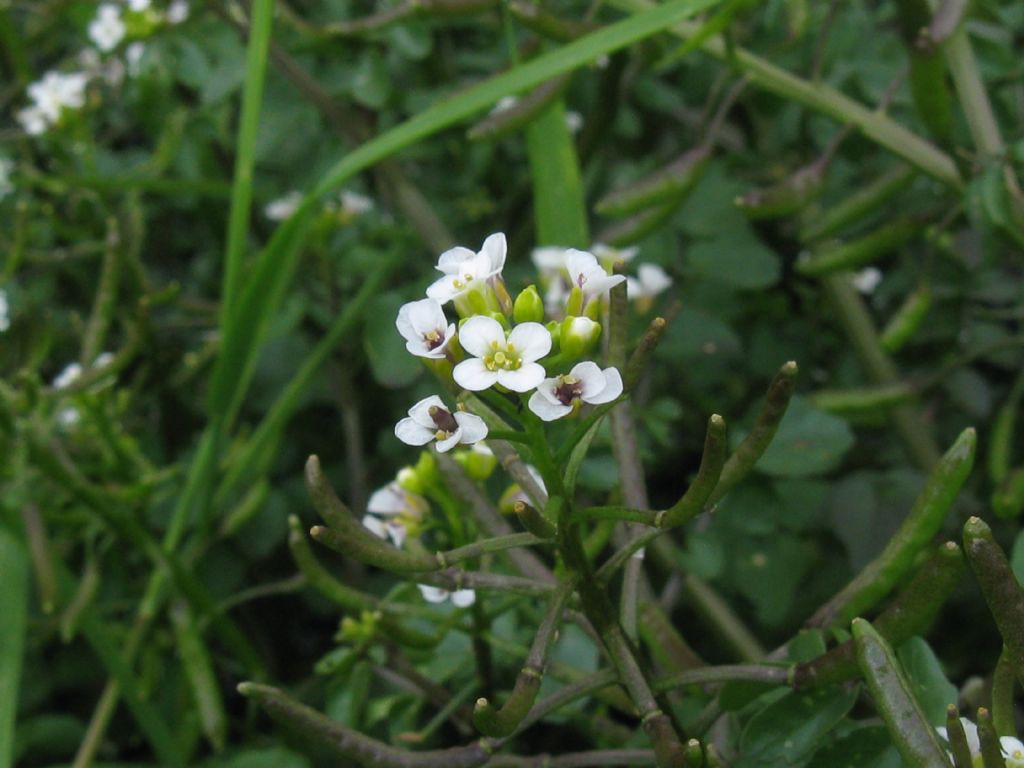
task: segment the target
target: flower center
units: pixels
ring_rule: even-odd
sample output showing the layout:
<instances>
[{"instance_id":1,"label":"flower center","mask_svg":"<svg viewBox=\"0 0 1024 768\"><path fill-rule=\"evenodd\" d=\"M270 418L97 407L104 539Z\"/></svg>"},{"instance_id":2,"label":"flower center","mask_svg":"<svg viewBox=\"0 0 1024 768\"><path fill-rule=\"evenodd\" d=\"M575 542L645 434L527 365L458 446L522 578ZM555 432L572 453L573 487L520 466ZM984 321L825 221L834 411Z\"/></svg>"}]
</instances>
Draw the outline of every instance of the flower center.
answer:
<instances>
[{"instance_id":1,"label":"flower center","mask_svg":"<svg viewBox=\"0 0 1024 768\"><path fill-rule=\"evenodd\" d=\"M487 369L491 371L500 370L518 370L522 364L522 360L520 355L515 349L514 345L506 343L503 347L496 340L491 343L491 353L483 357L483 361Z\"/></svg>"},{"instance_id":2,"label":"flower center","mask_svg":"<svg viewBox=\"0 0 1024 768\"><path fill-rule=\"evenodd\" d=\"M469 284L475 279L475 275L469 272L465 272L461 278L457 276L452 279L452 284L455 289L460 291L469 286Z\"/></svg>"},{"instance_id":3,"label":"flower center","mask_svg":"<svg viewBox=\"0 0 1024 768\"><path fill-rule=\"evenodd\" d=\"M554 390L555 397L564 405L571 405L573 401L577 399L581 396L583 387L582 381L575 377L570 375L560 376Z\"/></svg>"},{"instance_id":4,"label":"flower center","mask_svg":"<svg viewBox=\"0 0 1024 768\"><path fill-rule=\"evenodd\" d=\"M431 330L422 334L426 346L429 351L432 351L442 345L445 339L444 333L437 330Z\"/></svg>"},{"instance_id":5,"label":"flower center","mask_svg":"<svg viewBox=\"0 0 1024 768\"><path fill-rule=\"evenodd\" d=\"M429 416L437 427L436 439L442 440L448 437L459 429L458 423L450 412L437 406L431 406L428 410Z\"/></svg>"}]
</instances>

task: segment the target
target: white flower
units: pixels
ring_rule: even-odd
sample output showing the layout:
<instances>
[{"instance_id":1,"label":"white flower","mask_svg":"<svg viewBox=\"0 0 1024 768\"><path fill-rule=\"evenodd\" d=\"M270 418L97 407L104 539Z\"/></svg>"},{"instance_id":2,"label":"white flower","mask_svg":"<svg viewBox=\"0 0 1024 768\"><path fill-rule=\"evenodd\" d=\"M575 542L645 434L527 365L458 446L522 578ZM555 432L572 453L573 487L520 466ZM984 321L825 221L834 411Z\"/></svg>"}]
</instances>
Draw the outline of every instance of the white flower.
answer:
<instances>
[{"instance_id":1,"label":"white flower","mask_svg":"<svg viewBox=\"0 0 1024 768\"><path fill-rule=\"evenodd\" d=\"M602 268L593 254L575 249L569 249L566 253L566 267L569 273L570 281L573 287L579 287L583 294L585 303L596 297L607 293L611 288L625 280L624 275L610 275Z\"/></svg>"},{"instance_id":2,"label":"white flower","mask_svg":"<svg viewBox=\"0 0 1024 768\"><path fill-rule=\"evenodd\" d=\"M51 124L45 113L39 108L35 106L29 106L18 111L16 118L26 134L34 136L43 134Z\"/></svg>"},{"instance_id":3,"label":"white flower","mask_svg":"<svg viewBox=\"0 0 1024 768\"><path fill-rule=\"evenodd\" d=\"M868 267L856 273L853 277L852 281L856 290L864 294L870 294L874 292L882 279L882 274L880 270L874 267Z\"/></svg>"},{"instance_id":4,"label":"white flower","mask_svg":"<svg viewBox=\"0 0 1024 768\"><path fill-rule=\"evenodd\" d=\"M71 362L53 379L52 386L57 389L64 389L72 385L82 374L82 366L76 362Z\"/></svg>"},{"instance_id":5,"label":"white flower","mask_svg":"<svg viewBox=\"0 0 1024 768\"><path fill-rule=\"evenodd\" d=\"M173 0L169 5L166 12L165 17L168 23L173 24L179 24L187 20L189 13L189 6L187 0Z\"/></svg>"},{"instance_id":6,"label":"white flower","mask_svg":"<svg viewBox=\"0 0 1024 768\"><path fill-rule=\"evenodd\" d=\"M670 287L673 282L666 272L658 265L650 263L639 264L637 272L637 278L627 277L626 283L627 287L627 295L630 300L652 298Z\"/></svg>"},{"instance_id":7,"label":"white flower","mask_svg":"<svg viewBox=\"0 0 1024 768\"><path fill-rule=\"evenodd\" d=\"M33 104L29 109L19 112L19 120L29 133L42 133L48 125L56 123L59 119L63 108L79 108L84 105L85 93L88 78L85 73L62 73L50 71L41 79L28 86L27 93ZM36 124L41 119L44 123L42 130L34 131L29 128L29 122ZM34 108L35 112L30 115L24 114Z\"/></svg>"},{"instance_id":8,"label":"white flower","mask_svg":"<svg viewBox=\"0 0 1024 768\"><path fill-rule=\"evenodd\" d=\"M342 213L355 217L370 211L374 209L375 205L374 201L370 197L348 190L344 190L339 194Z\"/></svg>"},{"instance_id":9,"label":"white flower","mask_svg":"<svg viewBox=\"0 0 1024 768\"><path fill-rule=\"evenodd\" d=\"M65 429L70 429L78 425L81 419L81 415L77 408L69 406L58 411L56 415L58 424Z\"/></svg>"},{"instance_id":10,"label":"white flower","mask_svg":"<svg viewBox=\"0 0 1024 768\"><path fill-rule=\"evenodd\" d=\"M10 178L11 174L15 167L14 162L8 158L0 157L0 202L15 189Z\"/></svg>"},{"instance_id":11,"label":"white flower","mask_svg":"<svg viewBox=\"0 0 1024 768\"><path fill-rule=\"evenodd\" d=\"M461 246L450 249L440 256L436 269L445 274L428 287L427 296L438 301L442 304L461 296L480 283L500 274L503 268L506 256L507 246L504 233L496 233L489 236L484 242L481 249L477 254Z\"/></svg>"},{"instance_id":12,"label":"white flower","mask_svg":"<svg viewBox=\"0 0 1024 768\"><path fill-rule=\"evenodd\" d=\"M137 41L128 45L125 50L125 60L127 67L128 74L134 77L139 75L141 71L141 62L145 52L145 44L141 42Z\"/></svg>"},{"instance_id":13,"label":"white flower","mask_svg":"<svg viewBox=\"0 0 1024 768\"><path fill-rule=\"evenodd\" d=\"M121 12L119 7L108 2L99 6L96 17L89 23L88 32L90 38L99 50L106 52L113 50L121 41L126 33L126 27L121 18Z\"/></svg>"},{"instance_id":14,"label":"white flower","mask_svg":"<svg viewBox=\"0 0 1024 768\"><path fill-rule=\"evenodd\" d=\"M422 497L404 489L395 481L372 493L367 506L368 514L362 518L362 524L380 539L390 538L396 547L401 547L407 535L409 526L420 521L429 508L428 502Z\"/></svg>"},{"instance_id":15,"label":"white flower","mask_svg":"<svg viewBox=\"0 0 1024 768\"><path fill-rule=\"evenodd\" d=\"M576 111L567 111L565 114L565 125L570 134L576 135L583 127L584 123L582 115Z\"/></svg>"},{"instance_id":16,"label":"white flower","mask_svg":"<svg viewBox=\"0 0 1024 768\"><path fill-rule=\"evenodd\" d=\"M530 398L528 405L531 411L545 421L553 421L569 414L583 402L593 404L601 404L611 402L622 394L623 384L619 371L612 366L602 371L596 363L587 361L579 363L572 368L569 374L545 379Z\"/></svg>"},{"instance_id":17,"label":"white flower","mask_svg":"<svg viewBox=\"0 0 1024 768\"><path fill-rule=\"evenodd\" d=\"M395 426L395 435L403 442L409 445L420 446L436 439L438 452L445 452L460 443L469 445L479 441L486 437L488 430L482 419L475 415L460 411L450 412L438 396L434 395L417 402L408 412L409 416L400 420Z\"/></svg>"},{"instance_id":18,"label":"white flower","mask_svg":"<svg viewBox=\"0 0 1024 768\"><path fill-rule=\"evenodd\" d=\"M150 0L127 0L127 4L130 10L134 12L142 12L146 10L150 7Z\"/></svg>"},{"instance_id":19,"label":"white flower","mask_svg":"<svg viewBox=\"0 0 1024 768\"><path fill-rule=\"evenodd\" d=\"M6 332L10 327L9 304L6 292L0 289L0 332Z\"/></svg>"},{"instance_id":20,"label":"white flower","mask_svg":"<svg viewBox=\"0 0 1024 768\"><path fill-rule=\"evenodd\" d=\"M418 584L417 586L425 600L430 603L442 603L450 599L453 604L459 608L465 608L475 604L475 590L469 589L457 590L453 592L437 587L429 585Z\"/></svg>"},{"instance_id":21,"label":"white flower","mask_svg":"<svg viewBox=\"0 0 1024 768\"><path fill-rule=\"evenodd\" d=\"M545 373L544 367L535 361L549 354L551 347L551 336L544 326L535 322L527 322L518 325L507 335L498 321L486 315L477 315L470 318L461 326L459 339L461 346L474 357L461 362L453 369L453 377L460 386L471 391L485 390L496 383L516 392L526 392L534 388L544 379Z\"/></svg>"},{"instance_id":22,"label":"white flower","mask_svg":"<svg viewBox=\"0 0 1024 768\"><path fill-rule=\"evenodd\" d=\"M92 365L92 368L101 368L107 365L113 361L114 355L108 351L104 351L96 357Z\"/></svg>"},{"instance_id":23,"label":"white flower","mask_svg":"<svg viewBox=\"0 0 1024 768\"><path fill-rule=\"evenodd\" d=\"M396 326L399 332L406 340L406 349L414 355L434 359L445 358L448 345L455 333L455 324L447 322L441 305L437 300L429 298L407 303L400 308L396 321Z\"/></svg>"},{"instance_id":24,"label":"white flower","mask_svg":"<svg viewBox=\"0 0 1024 768\"><path fill-rule=\"evenodd\" d=\"M1024 744L1017 738L1004 736L1000 738L1000 745L1007 768L1024 768ZM982 764L980 739L976 725L968 719L961 716L960 720L964 729L967 743L975 767L981 768ZM947 730L944 726L936 729L943 740L949 741Z\"/></svg>"},{"instance_id":25,"label":"white flower","mask_svg":"<svg viewBox=\"0 0 1024 768\"><path fill-rule=\"evenodd\" d=\"M531 253L531 259L543 277L552 277L556 275L560 275L565 265L565 259L566 249L558 246L546 246L535 248Z\"/></svg>"},{"instance_id":26,"label":"white flower","mask_svg":"<svg viewBox=\"0 0 1024 768\"><path fill-rule=\"evenodd\" d=\"M490 112L491 115L497 114L508 110L514 107L518 102L518 97L514 95L509 95L504 97L503 97L497 102Z\"/></svg>"},{"instance_id":27,"label":"white flower","mask_svg":"<svg viewBox=\"0 0 1024 768\"><path fill-rule=\"evenodd\" d=\"M298 208L303 198L302 192L296 190L292 190L280 198L273 200L264 207L264 215L269 219L273 221L283 221L291 217Z\"/></svg>"}]
</instances>

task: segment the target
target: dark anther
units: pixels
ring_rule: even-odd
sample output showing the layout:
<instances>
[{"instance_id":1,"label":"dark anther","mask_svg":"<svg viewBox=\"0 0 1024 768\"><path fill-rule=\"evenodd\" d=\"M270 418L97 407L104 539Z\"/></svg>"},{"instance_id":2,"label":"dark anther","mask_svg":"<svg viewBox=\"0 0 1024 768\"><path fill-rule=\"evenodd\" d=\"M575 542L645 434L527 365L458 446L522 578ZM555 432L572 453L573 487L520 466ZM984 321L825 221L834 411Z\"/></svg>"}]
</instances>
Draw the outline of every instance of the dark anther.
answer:
<instances>
[{"instance_id":1,"label":"dark anther","mask_svg":"<svg viewBox=\"0 0 1024 768\"><path fill-rule=\"evenodd\" d=\"M459 426L453 415L448 411L437 406L431 406L428 411L431 418L439 430L447 434L451 434L458 430Z\"/></svg>"},{"instance_id":2,"label":"dark anther","mask_svg":"<svg viewBox=\"0 0 1024 768\"><path fill-rule=\"evenodd\" d=\"M573 400L582 394L582 382L574 377L568 376L560 379L560 383L556 387L554 393L558 400L564 405L571 405Z\"/></svg>"}]
</instances>

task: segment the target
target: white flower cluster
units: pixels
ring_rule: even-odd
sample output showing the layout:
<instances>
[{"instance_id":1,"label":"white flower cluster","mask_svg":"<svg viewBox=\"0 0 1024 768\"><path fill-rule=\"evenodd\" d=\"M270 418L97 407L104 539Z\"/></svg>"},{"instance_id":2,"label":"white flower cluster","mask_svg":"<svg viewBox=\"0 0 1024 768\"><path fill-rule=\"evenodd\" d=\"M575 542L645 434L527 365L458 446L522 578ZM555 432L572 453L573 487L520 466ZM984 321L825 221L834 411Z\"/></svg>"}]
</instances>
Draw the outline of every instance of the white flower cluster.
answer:
<instances>
[{"instance_id":1,"label":"white flower cluster","mask_svg":"<svg viewBox=\"0 0 1024 768\"><path fill-rule=\"evenodd\" d=\"M1024 768L1024 743L1015 737L1003 736L999 740L1006 768ZM967 718L959 718L964 729L967 742L974 766L982 767L981 746L977 726ZM948 741L948 735L946 727L941 727L936 730L944 740Z\"/></svg>"},{"instance_id":2,"label":"white flower cluster","mask_svg":"<svg viewBox=\"0 0 1024 768\"><path fill-rule=\"evenodd\" d=\"M539 307L529 314L536 318L511 324L517 315L502 279L507 251L506 237L499 232L488 237L478 253L460 246L442 253L435 268L443 274L426 289L427 298L402 305L395 323L411 354L431 360L446 359L455 365L450 373L456 384L469 391L481 391L496 386L518 393L534 392L528 402L529 410L546 422L574 413L583 403L596 404L612 402L623 393L621 374L614 368L601 369L595 362L580 362L567 373L550 377L541 360L548 358L554 345L552 331L558 327L562 352L574 344L583 349L596 339L601 326L581 313L625 277L609 275L593 254L573 249L560 251L561 263L576 290L579 317L547 327L536 320L544 314ZM446 451L458 444L472 444L486 437L488 429L480 417L461 411L450 412L436 394L418 402L395 427L396 436L405 443L419 446L436 439L438 451ZM462 321L458 329L446 316L443 307L451 301ZM564 361L558 354L548 359L552 368Z\"/></svg>"},{"instance_id":3,"label":"white flower cluster","mask_svg":"<svg viewBox=\"0 0 1024 768\"><path fill-rule=\"evenodd\" d=\"M28 86L27 91L31 104L17 113L16 118L28 135L40 135L59 122L65 109L80 109L85 104L85 90L88 80L87 74L81 72L71 73L63 73L51 71L42 78Z\"/></svg>"},{"instance_id":4,"label":"white flower cluster","mask_svg":"<svg viewBox=\"0 0 1024 768\"><path fill-rule=\"evenodd\" d=\"M371 211L376 207L372 198L350 190L343 190L338 196L337 200L330 200L325 205L325 210L336 215L344 221L349 221ZM298 209L303 199L303 193L298 190L292 190L281 197L273 200L266 205L263 210L265 217L272 221L284 221L292 217Z\"/></svg>"},{"instance_id":5,"label":"white flower cluster","mask_svg":"<svg viewBox=\"0 0 1024 768\"><path fill-rule=\"evenodd\" d=\"M125 37L127 28L122 18L120 7L112 3L103 3L98 7L96 15L88 27L88 36L99 51L103 52L109 52L115 49ZM134 3L129 5L132 10L136 10Z\"/></svg>"}]
</instances>

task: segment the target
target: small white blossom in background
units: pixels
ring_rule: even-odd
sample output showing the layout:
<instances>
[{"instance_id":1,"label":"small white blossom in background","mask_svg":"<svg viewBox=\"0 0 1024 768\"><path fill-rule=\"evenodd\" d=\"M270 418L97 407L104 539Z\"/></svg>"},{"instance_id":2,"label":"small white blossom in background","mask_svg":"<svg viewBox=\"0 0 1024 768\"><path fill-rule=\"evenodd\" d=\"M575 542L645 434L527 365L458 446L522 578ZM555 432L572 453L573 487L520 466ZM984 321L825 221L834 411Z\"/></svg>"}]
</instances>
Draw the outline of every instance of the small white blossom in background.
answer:
<instances>
[{"instance_id":1,"label":"small white blossom in background","mask_svg":"<svg viewBox=\"0 0 1024 768\"><path fill-rule=\"evenodd\" d=\"M103 52L110 52L122 41L126 33L126 27L121 17L121 10L118 6L111 3L106 3L99 6L96 17L89 23L88 32L89 37L98 49Z\"/></svg>"},{"instance_id":2,"label":"small white blossom in background","mask_svg":"<svg viewBox=\"0 0 1024 768\"><path fill-rule=\"evenodd\" d=\"M72 362L65 367L53 380L52 385L55 389L64 389L72 385L83 373L81 365L76 362Z\"/></svg>"},{"instance_id":3,"label":"small white blossom in background","mask_svg":"<svg viewBox=\"0 0 1024 768\"><path fill-rule=\"evenodd\" d=\"M0 157L0 201L10 194L14 191L14 186L11 180L11 175L15 167L14 163L10 158Z\"/></svg>"},{"instance_id":4,"label":"small white blossom in background","mask_svg":"<svg viewBox=\"0 0 1024 768\"><path fill-rule=\"evenodd\" d=\"M532 250L531 259L540 274L542 283L545 287L544 300L545 311L551 316L556 317L563 313L565 305L569 295L570 288L565 270L565 259L566 249L558 246L545 246Z\"/></svg>"},{"instance_id":5,"label":"small white blossom in background","mask_svg":"<svg viewBox=\"0 0 1024 768\"><path fill-rule=\"evenodd\" d=\"M425 601L435 604L443 603L450 600L455 607L460 608L465 608L471 606L475 603L475 591L471 589L467 589L452 591L429 585L417 584L418 588Z\"/></svg>"},{"instance_id":6,"label":"small white blossom in background","mask_svg":"<svg viewBox=\"0 0 1024 768\"><path fill-rule=\"evenodd\" d=\"M1005 762L1006 768L1024 768L1024 744L1017 738L1005 736L1000 738L1000 744ZM972 757L972 761L976 768L982 768L981 747L977 726L967 718L960 717L965 733L968 747ZM944 740L949 741L947 729L943 726L936 730Z\"/></svg>"},{"instance_id":7,"label":"small white blossom in background","mask_svg":"<svg viewBox=\"0 0 1024 768\"><path fill-rule=\"evenodd\" d=\"M185 0L173 0L169 5L166 12L165 17L168 23L173 24L180 24L187 20L189 16L189 3Z\"/></svg>"},{"instance_id":8,"label":"small white blossom in background","mask_svg":"<svg viewBox=\"0 0 1024 768\"><path fill-rule=\"evenodd\" d=\"M397 482L392 482L372 494L367 505L368 514L363 517L362 524L372 533L382 539L390 538L396 547L401 547L409 532L410 527L415 526L429 509L429 504L425 498L402 488Z\"/></svg>"},{"instance_id":9,"label":"small white blossom in background","mask_svg":"<svg viewBox=\"0 0 1024 768\"><path fill-rule=\"evenodd\" d=\"M852 282L856 290L865 295L870 295L876 290L882 279L882 272L878 269L874 267L868 267L854 274Z\"/></svg>"},{"instance_id":10,"label":"small white blossom in background","mask_svg":"<svg viewBox=\"0 0 1024 768\"><path fill-rule=\"evenodd\" d=\"M135 77L139 75L141 71L141 62L145 52L145 44L141 42L137 41L128 45L125 50L125 62L127 67L127 71L130 76Z\"/></svg>"},{"instance_id":11,"label":"small white blossom in background","mask_svg":"<svg viewBox=\"0 0 1024 768\"><path fill-rule=\"evenodd\" d=\"M472 289L481 285L488 280L499 275L504 267L507 249L505 234L497 233L489 236L484 242L480 251L475 253L467 248L458 246L441 254L436 269L445 274L426 289L427 296L437 300L443 305L449 301L460 298Z\"/></svg>"},{"instance_id":12,"label":"small white blossom in background","mask_svg":"<svg viewBox=\"0 0 1024 768\"><path fill-rule=\"evenodd\" d=\"M440 398L434 395L417 402L408 412L409 416L400 420L395 427L395 435L404 443L415 446L422 446L436 439L438 452L445 452L459 444L471 445L485 438L488 432L487 427L481 418L469 413L458 411L450 412Z\"/></svg>"},{"instance_id":13,"label":"small white blossom in background","mask_svg":"<svg viewBox=\"0 0 1024 768\"><path fill-rule=\"evenodd\" d=\"M50 71L27 87L27 94L32 103L17 113L17 120L29 135L39 135L58 122L64 109L78 109L85 105L85 89L89 78L84 72L64 73Z\"/></svg>"},{"instance_id":14,"label":"small white blossom in background","mask_svg":"<svg viewBox=\"0 0 1024 768\"><path fill-rule=\"evenodd\" d=\"M71 429L78 425L81 419L81 415L77 408L69 406L59 410L56 415L58 425L64 429Z\"/></svg>"},{"instance_id":15,"label":"small white blossom in background","mask_svg":"<svg viewBox=\"0 0 1024 768\"><path fill-rule=\"evenodd\" d=\"M576 111L567 111L565 114L565 123L569 133L575 135L584 127L584 121L582 115Z\"/></svg>"},{"instance_id":16,"label":"small white blossom in background","mask_svg":"<svg viewBox=\"0 0 1024 768\"><path fill-rule=\"evenodd\" d=\"M294 190L289 192L280 198L273 200L264 207L264 215L269 219L273 221L283 221L291 217L297 210L303 198L302 192Z\"/></svg>"},{"instance_id":17,"label":"small white blossom in background","mask_svg":"<svg viewBox=\"0 0 1024 768\"><path fill-rule=\"evenodd\" d=\"M440 303L429 298L404 304L400 309L396 321L396 326L399 332L406 340L406 348L412 355L433 359L440 359L446 356L449 344L456 331L455 323L448 323Z\"/></svg>"},{"instance_id":18,"label":"small white blossom in background","mask_svg":"<svg viewBox=\"0 0 1024 768\"><path fill-rule=\"evenodd\" d=\"M620 372L612 366L601 371L598 364L588 361L576 364L568 374L546 379L538 386L528 403L530 410L544 421L552 421L563 417L578 409L581 403L600 404L611 402L622 394L623 386Z\"/></svg>"},{"instance_id":19,"label":"small white blossom in background","mask_svg":"<svg viewBox=\"0 0 1024 768\"><path fill-rule=\"evenodd\" d=\"M340 194L341 213L353 217L359 216L372 210L376 207L372 198L353 191L343 190Z\"/></svg>"},{"instance_id":20,"label":"small white blossom in background","mask_svg":"<svg viewBox=\"0 0 1024 768\"><path fill-rule=\"evenodd\" d=\"M628 299L635 300L653 298L670 287L673 282L670 276L658 265L651 263L639 264L636 278L628 277L626 281Z\"/></svg>"},{"instance_id":21,"label":"small white blossom in background","mask_svg":"<svg viewBox=\"0 0 1024 768\"><path fill-rule=\"evenodd\" d=\"M0 333L5 332L10 328L10 324L9 305L7 293L4 290L0 289Z\"/></svg>"},{"instance_id":22,"label":"small white blossom in background","mask_svg":"<svg viewBox=\"0 0 1024 768\"><path fill-rule=\"evenodd\" d=\"M127 4L130 10L134 12L142 12L148 10L151 4L149 0L127 0Z\"/></svg>"},{"instance_id":23,"label":"small white blossom in background","mask_svg":"<svg viewBox=\"0 0 1024 768\"><path fill-rule=\"evenodd\" d=\"M610 269L616 261L631 262L639 252L639 247L619 248L602 243L595 243L592 247L591 251L605 269Z\"/></svg>"},{"instance_id":24,"label":"small white blossom in background","mask_svg":"<svg viewBox=\"0 0 1024 768\"><path fill-rule=\"evenodd\" d=\"M519 324L507 335L499 322L489 316L475 315L464 322L460 330L460 345L473 357L462 361L453 370L454 380L463 388L472 391L480 391L497 384L517 392L526 392L534 388L544 380L545 368L536 362L550 352L552 342L550 332L542 325L533 321Z\"/></svg>"},{"instance_id":25,"label":"small white blossom in background","mask_svg":"<svg viewBox=\"0 0 1024 768\"><path fill-rule=\"evenodd\" d=\"M490 115L498 114L506 111L514 107L518 102L518 96L510 95L501 98L490 111Z\"/></svg>"}]
</instances>

